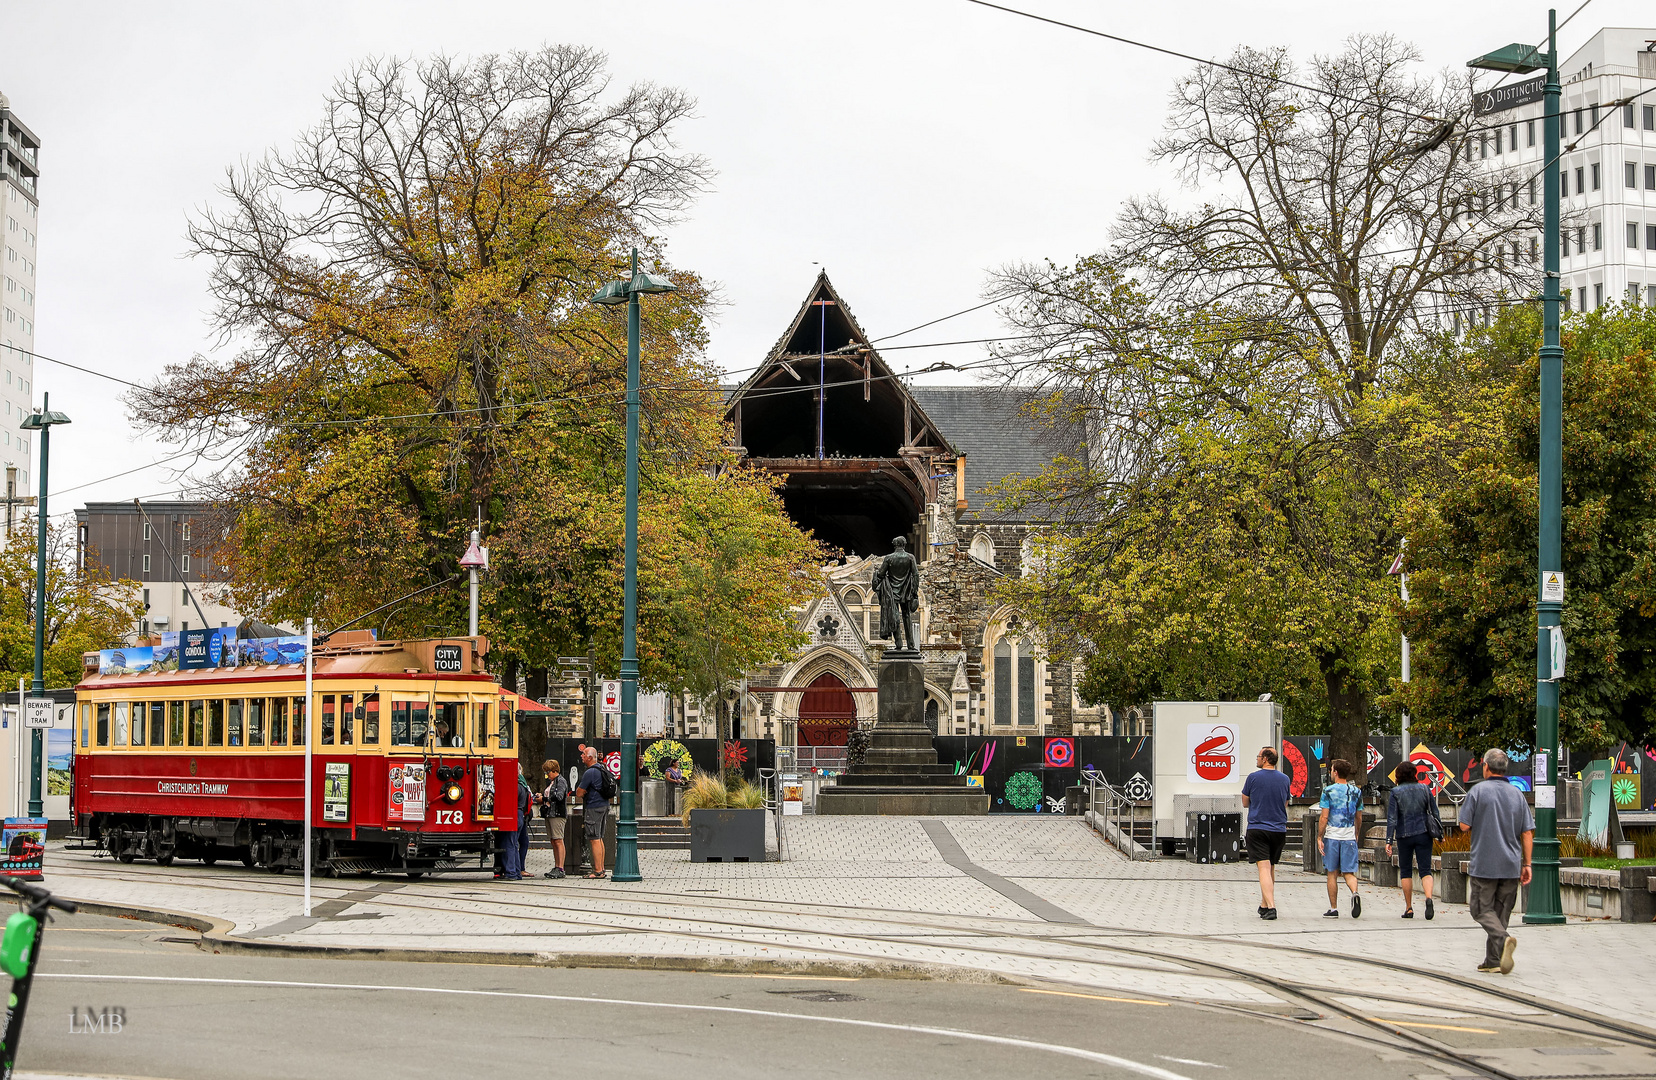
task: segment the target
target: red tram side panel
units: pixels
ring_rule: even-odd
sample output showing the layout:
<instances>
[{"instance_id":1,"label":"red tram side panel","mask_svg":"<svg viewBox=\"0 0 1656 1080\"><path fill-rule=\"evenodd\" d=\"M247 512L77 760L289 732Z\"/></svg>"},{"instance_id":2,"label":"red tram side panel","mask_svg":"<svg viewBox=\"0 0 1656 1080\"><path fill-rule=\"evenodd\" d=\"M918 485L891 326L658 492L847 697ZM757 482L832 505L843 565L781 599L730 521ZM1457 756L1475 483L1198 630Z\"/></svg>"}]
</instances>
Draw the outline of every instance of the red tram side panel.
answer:
<instances>
[{"instance_id":1,"label":"red tram side panel","mask_svg":"<svg viewBox=\"0 0 1656 1080\"><path fill-rule=\"evenodd\" d=\"M400 870L415 875L431 871L487 869L499 832L516 829L515 694L504 692L480 669L486 638L380 643L366 633L341 634L317 659L311 703L303 702L302 672L292 664L236 669L93 672L100 654L88 654L88 674L78 688L73 802L77 831L126 863L142 856L166 865L179 856L209 863L231 857L278 872L302 864L305 802L303 731L313 740L310 811L314 866L344 871Z\"/></svg>"}]
</instances>

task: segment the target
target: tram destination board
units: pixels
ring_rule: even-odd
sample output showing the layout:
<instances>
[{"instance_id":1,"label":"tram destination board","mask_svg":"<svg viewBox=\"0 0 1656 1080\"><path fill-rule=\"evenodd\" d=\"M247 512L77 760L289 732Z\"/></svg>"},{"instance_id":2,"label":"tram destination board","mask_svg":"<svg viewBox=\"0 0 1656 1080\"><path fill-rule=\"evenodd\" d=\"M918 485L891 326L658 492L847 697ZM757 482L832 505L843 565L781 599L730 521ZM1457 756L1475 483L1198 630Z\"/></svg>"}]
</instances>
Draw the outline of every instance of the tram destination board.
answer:
<instances>
[{"instance_id":1,"label":"tram destination board","mask_svg":"<svg viewBox=\"0 0 1656 1080\"><path fill-rule=\"evenodd\" d=\"M457 674L463 672L463 651L460 645L435 645L433 651L433 668L435 672Z\"/></svg>"}]
</instances>

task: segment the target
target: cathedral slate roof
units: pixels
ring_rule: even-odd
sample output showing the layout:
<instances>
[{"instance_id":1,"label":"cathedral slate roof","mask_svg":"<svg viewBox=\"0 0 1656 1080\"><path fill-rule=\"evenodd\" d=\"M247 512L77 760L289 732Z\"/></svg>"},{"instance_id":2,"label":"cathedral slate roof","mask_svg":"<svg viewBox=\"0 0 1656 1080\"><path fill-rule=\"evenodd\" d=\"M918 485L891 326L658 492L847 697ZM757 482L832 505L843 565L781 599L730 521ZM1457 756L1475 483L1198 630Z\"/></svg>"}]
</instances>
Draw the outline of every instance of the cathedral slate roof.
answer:
<instances>
[{"instance_id":1,"label":"cathedral slate roof","mask_svg":"<svg viewBox=\"0 0 1656 1080\"><path fill-rule=\"evenodd\" d=\"M1017 391L983 386L909 386L909 393L949 440L966 456L966 495L969 513L983 515L992 499L983 490L1009 477L1032 477L1040 473L1054 457L1048 435L1019 410L1020 396Z\"/></svg>"}]
</instances>

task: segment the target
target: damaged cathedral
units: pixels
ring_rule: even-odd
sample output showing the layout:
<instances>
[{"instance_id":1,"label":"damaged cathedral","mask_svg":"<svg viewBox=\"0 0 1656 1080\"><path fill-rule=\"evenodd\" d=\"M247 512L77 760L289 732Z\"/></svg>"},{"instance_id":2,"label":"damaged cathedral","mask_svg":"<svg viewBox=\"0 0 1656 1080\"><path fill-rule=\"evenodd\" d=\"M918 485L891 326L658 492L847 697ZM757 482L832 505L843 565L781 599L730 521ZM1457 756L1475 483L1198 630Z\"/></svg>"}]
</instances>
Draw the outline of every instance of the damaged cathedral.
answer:
<instances>
[{"instance_id":1,"label":"damaged cathedral","mask_svg":"<svg viewBox=\"0 0 1656 1080\"><path fill-rule=\"evenodd\" d=\"M744 738L773 738L781 745L841 747L855 725L875 719L874 671L887 642L880 639L880 609L870 581L880 559L901 536L922 566L916 637L925 662L926 724L940 735L1118 734L1108 709L1083 707L1074 695L1071 665L1049 663L1037 635L992 597L997 580L1025 572L1038 522L998 514L987 490L1003 479L1040 473L1052 456L1040 433L1019 410L1015 393L997 388L910 386L889 368L824 273L762 365L727 397L726 418L745 460L784 478L783 501L793 519L842 556L823 569L825 595L799 612L799 626L810 638L787 662L749 673L734 716ZM685 714L682 734L701 735L704 718Z\"/></svg>"}]
</instances>

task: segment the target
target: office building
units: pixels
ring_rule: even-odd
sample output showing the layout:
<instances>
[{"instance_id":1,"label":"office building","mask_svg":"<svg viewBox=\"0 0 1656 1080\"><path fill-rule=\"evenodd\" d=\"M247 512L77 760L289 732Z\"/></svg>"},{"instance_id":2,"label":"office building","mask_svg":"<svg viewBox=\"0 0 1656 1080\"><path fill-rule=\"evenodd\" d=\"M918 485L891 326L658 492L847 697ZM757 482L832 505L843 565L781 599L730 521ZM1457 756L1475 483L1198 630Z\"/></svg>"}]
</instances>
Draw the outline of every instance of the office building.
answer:
<instances>
[{"instance_id":1,"label":"office building","mask_svg":"<svg viewBox=\"0 0 1656 1080\"><path fill-rule=\"evenodd\" d=\"M30 486L33 434L18 431L19 422L32 410L35 376L35 299L38 239L38 139L12 110L8 98L0 92L0 224L4 258L0 262L0 394L0 476L8 465L16 468L16 485L23 490Z\"/></svg>"}]
</instances>

